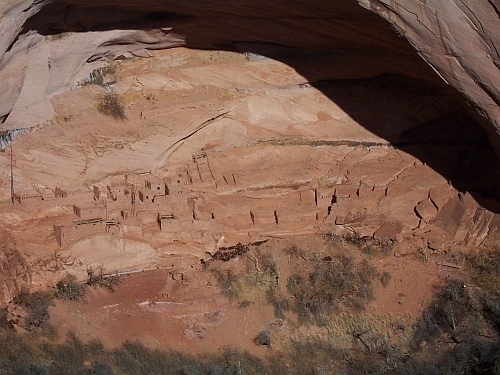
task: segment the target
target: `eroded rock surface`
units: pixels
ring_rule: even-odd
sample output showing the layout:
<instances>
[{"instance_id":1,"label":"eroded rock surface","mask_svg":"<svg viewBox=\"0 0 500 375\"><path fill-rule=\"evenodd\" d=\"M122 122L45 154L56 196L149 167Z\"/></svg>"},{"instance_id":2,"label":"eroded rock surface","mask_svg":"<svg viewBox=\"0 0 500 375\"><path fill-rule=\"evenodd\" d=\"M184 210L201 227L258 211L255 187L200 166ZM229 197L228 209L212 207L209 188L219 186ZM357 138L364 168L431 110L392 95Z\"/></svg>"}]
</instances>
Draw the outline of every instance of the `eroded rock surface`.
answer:
<instances>
[{"instance_id":1,"label":"eroded rock surface","mask_svg":"<svg viewBox=\"0 0 500 375\"><path fill-rule=\"evenodd\" d=\"M443 80L461 93L464 97L467 104L475 109L487 131L498 152L500 143L498 136L500 125L500 84L499 80L500 58L499 52L500 44L500 2L496 0L481 0L477 1L457 0L444 1L438 0L424 0L420 1L406 0L360 0L360 4L378 14L385 19L402 35L409 41L419 54L436 72Z\"/></svg>"},{"instance_id":2,"label":"eroded rock surface","mask_svg":"<svg viewBox=\"0 0 500 375\"><path fill-rule=\"evenodd\" d=\"M16 245L11 236L3 230L0 230L0 238L1 242L0 249L0 297L3 301L12 299L20 292L23 287L28 287L31 283L31 268L29 264L20 252L16 249Z\"/></svg>"},{"instance_id":3,"label":"eroded rock surface","mask_svg":"<svg viewBox=\"0 0 500 375\"><path fill-rule=\"evenodd\" d=\"M111 1L2 3L0 26L0 129L6 131L0 139L2 149L20 134L12 150L0 154L0 225L11 231L26 267L34 268L34 281L48 284L69 270L83 278L88 268L105 264L107 273L167 266L176 257L195 262L221 247L299 233L352 232L384 242L407 242L439 251L458 243L469 248L499 237L500 168L488 138L498 150L498 22L496 1L321 1L232 3L223 1L118 3ZM125 121L116 121L97 112L102 96L111 91L123 101ZM145 181L165 186L163 194L154 193Z\"/></svg>"},{"instance_id":4,"label":"eroded rock surface","mask_svg":"<svg viewBox=\"0 0 500 375\"><path fill-rule=\"evenodd\" d=\"M228 3L224 1L166 2L116 3L112 1L79 2L77 1L48 1L2 2L0 30L0 78L2 82L0 116L3 130L30 127L53 120L53 108L47 99L57 93L75 86L104 58L122 58L148 55L147 50L185 45L194 48L228 48L278 57L299 71L311 82L321 79L358 78L374 77L384 73L403 74L449 85L463 96L463 102L480 121L499 151L498 134L500 128L498 66L499 7L496 0L464 1L455 0L343 1L325 1L285 3L277 2ZM280 52L278 46L299 47L314 51L336 51L308 64L306 59ZM410 42L411 46L388 29L388 25ZM272 47L262 47L262 43L273 43ZM386 20L386 24L376 17L373 13ZM365 11L360 5L372 12Z\"/></svg>"},{"instance_id":5,"label":"eroded rock surface","mask_svg":"<svg viewBox=\"0 0 500 375\"><path fill-rule=\"evenodd\" d=\"M54 123L17 139L12 149L14 205L10 195L11 149L0 154L0 227L7 228L33 273L34 283L51 285L68 271L84 280L89 269L103 267L106 274L168 267L180 281L185 270L216 253L218 249L300 234L325 234L367 236L382 244L406 244L407 250L395 247L396 255L423 248L440 253L459 246L468 249L499 240L497 187L500 181L499 161L480 126L467 116L453 97L426 86L418 79L393 75L346 82L326 81L314 86L285 63L267 58L249 58L244 53L180 48L152 52L149 58L130 59L112 64L113 72L103 77L123 101L126 120L117 120L99 113L96 107L106 89L97 83L54 96L50 101L57 115Z\"/></svg>"}]
</instances>

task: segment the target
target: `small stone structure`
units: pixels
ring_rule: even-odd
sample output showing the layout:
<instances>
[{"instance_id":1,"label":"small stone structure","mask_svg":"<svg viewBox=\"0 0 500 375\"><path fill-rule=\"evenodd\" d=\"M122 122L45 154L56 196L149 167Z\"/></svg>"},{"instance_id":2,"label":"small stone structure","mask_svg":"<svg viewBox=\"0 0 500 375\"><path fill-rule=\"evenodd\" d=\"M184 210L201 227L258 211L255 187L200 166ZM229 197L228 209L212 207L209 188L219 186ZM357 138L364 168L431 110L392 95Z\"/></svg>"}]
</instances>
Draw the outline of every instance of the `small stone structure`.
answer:
<instances>
[{"instance_id":1,"label":"small stone structure","mask_svg":"<svg viewBox=\"0 0 500 375\"><path fill-rule=\"evenodd\" d=\"M132 191L133 187L131 184L124 183L126 184L114 185L108 185L107 188L107 198L114 201L129 197Z\"/></svg>"},{"instance_id":2,"label":"small stone structure","mask_svg":"<svg viewBox=\"0 0 500 375\"><path fill-rule=\"evenodd\" d=\"M167 231L172 225L176 217L172 214L166 214L158 213L157 220L158 225L161 231Z\"/></svg>"},{"instance_id":3,"label":"small stone structure","mask_svg":"<svg viewBox=\"0 0 500 375\"><path fill-rule=\"evenodd\" d=\"M54 192L56 198L63 198L76 197L89 194L91 192L87 189L71 188L56 187Z\"/></svg>"},{"instance_id":4,"label":"small stone structure","mask_svg":"<svg viewBox=\"0 0 500 375\"><path fill-rule=\"evenodd\" d=\"M73 212L82 220L102 219L106 217L106 212L105 208L100 205L96 204L81 206L73 205Z\"/></svg>"},{"instance_id":5,"label":"small stone structure","mask_svg":"<svg viewBox=\"0 0 500 375\"><path fill-rule=\"evenodd\" d=\"M20 204L25 202L26 201L30 200L31 201L42 201L43 197L40 193L36 192L28 192L24 193L15 193L13 196L14 202L16 202Z\"/></svg>"},{"instance_id":6,"label":"small stone structure","mask_svg":"<svg viewBox=\"0 0 500 375\"><path fill-rule=\"evenodd\" d=\"M115 234L119 234L120 230L119 224L118 220L106 220L105 225L105 227L106 233Z\"/></svg>"},{"instance_id":7,"label":"small stone structure","mask_svg":"<svg viewBox=\"0 0 500 375\"><path fill-rule=\"evenodd\" d=\"M105 233L106 229L105 222L100 219L96 219L92 220L83 220L74 222L72 225L54 225L54 232L56 239L57 243L61 246L66 246L72 243L87 237Z\"/></svg>"},{"instance_id":8,"label":"small stone structure","mask_svg":"<svg viewBox=\"0 0 500 375\"><path fill-rule=\"evenodd\" d=\"M150 190L153 194L154 196L158 195L161 196L168 195L169 193L168 187L166 183L164 181L160 180L146 180L145 183L145 189L146 189Z\"/></svg>"},{"instance_id":9,"label":"small stone structure","mask_svg":"<svg viewBox=\"0 0 500 375\"><path fill-rule=\"evenodd\" d=\"M167 184L163 181L155 180L157 181L146 180L143 188L139 190L138 197L139 195L139 201L143 203L153 203L155 197L160 197L169 195L169 190Z\"/></svg>"}]
</instances>

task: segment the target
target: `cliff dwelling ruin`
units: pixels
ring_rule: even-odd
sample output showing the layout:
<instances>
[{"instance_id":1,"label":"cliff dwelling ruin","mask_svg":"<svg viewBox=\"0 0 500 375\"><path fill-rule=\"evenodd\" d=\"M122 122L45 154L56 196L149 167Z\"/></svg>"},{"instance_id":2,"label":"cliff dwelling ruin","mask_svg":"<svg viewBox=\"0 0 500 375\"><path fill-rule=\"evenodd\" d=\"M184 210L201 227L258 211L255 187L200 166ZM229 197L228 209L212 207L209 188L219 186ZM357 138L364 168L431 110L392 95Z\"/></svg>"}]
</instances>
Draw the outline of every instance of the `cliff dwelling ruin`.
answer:
<instances>
[{"instance_id":1,"label":"cliff dwelling ruin","mask_svg":"<svg viewBox=\"0 0 500 375\"><path fill-rule=\"evenodd\" d=\"M265 335L255 349L256 327L266 326L272 337L309 337L315 329L299 328L301 315L283 302L285 293L304 296L307 291L295 285L297 272L317 272L299 280L318 280L339 264L358 267L371 277L395 273L375 289L367 312L414 319L429 305L434 285L459 277L472 280L464 260L479 249L495 249L500 239L500 58L498 52L500 29L498 1L418 0L252 1L229 2L220 0L116 2L109 0L6 1L0 4L0 233L3 245L2 292L5 301L13 306L21 291L50 289L69 276L85 284L97 269L100 277L126 274L130 296L119 291L111 297L94 291L89 302L95 309L56 304L53 310L64 328L71 327L67 311L89 320L89 327L76 327L77 334L93 335L111 345L138 337L149 345L177 349L166 337L177 337L181 350L198 354L207 350L206 337L218 348L233 344L262 356L272 340ZM236 303L222 283L235 275L255 277L252 292ZM113 316L130 316L130 337L121 331ZM246 333L233 339L224 333L242 322ZM371 352L360 336L345 332L352 344ZM283 305L270 307L261 302L270 295ZM263 284L270 291L266 297L254 297ZM140 322L149 320L162 329L144 328ZM344 295L342 311L356 304ZM351 264L341 256L354 253ZM161 320L168 315L171 326ZM275 313L272 325L267 317Z\"/></svg>"}]
</instances>

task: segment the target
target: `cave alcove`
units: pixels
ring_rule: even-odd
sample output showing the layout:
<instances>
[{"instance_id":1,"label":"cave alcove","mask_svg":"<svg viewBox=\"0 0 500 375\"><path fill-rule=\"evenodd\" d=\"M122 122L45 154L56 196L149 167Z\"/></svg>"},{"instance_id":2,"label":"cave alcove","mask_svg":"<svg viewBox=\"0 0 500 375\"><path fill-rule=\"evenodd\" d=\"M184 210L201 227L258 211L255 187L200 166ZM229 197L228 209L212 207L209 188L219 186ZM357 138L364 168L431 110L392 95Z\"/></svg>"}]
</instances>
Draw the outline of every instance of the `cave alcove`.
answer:
<instances>
[{"instance_id":1,"label":"cave alcove","mask_svg":"<svg viewBox=\"0 0 500 375\"><path fill-rule=\"evenodd\" d=\"M271 58L282 62L293 68L313 86L334 102L366 129L390 142L394 146L414 156L431 167L447 179L459 191L470 194L485 208L500 214L498 203L500 196L500 173L499 162L486 134L461 95L443 82L404 38L399 36L380 18L358 5L356 1L326 0L284 2L246 1L232 2L221 0L189 2L157 1L147 0L139 3L93 0L84 2L56 0L46 4L26 22L19 37L33 32L56 39L70 33L110 35L94 49L82 45L87 62L112 58L123 52L143 48L151 50L184 46L188 48L236 51L247 54L251 58ZM120 29L118 34L109 33Z\"/></svg>"}]
</instances>

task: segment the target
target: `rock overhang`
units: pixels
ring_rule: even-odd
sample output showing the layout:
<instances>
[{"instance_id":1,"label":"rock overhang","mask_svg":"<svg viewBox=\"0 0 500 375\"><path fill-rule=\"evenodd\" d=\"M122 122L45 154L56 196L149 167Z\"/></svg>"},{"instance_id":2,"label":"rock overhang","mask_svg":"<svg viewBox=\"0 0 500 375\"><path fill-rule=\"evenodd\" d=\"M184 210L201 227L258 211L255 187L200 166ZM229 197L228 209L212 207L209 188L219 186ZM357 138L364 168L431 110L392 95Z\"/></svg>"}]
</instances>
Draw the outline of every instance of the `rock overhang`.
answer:
<instances>
[{"instance_id":1,"label":"rock overhang","mask_svg":"<svg viewBox=\"0 0 500 375\"><path fill-rule=\"evenodd\" d=\"M415 78L436 89L454 96L471 116L482 125L498 153L500 142L498 134L500 127L497 39L499 34L498 5L495 1L390 0L265 2L259 1L237 3L221 0L208 0L192 2L165 1L122 2L110 1L63 1L53 0L4 4L0 32L0 73L3 84L0 109L1 130L10 130L40 125L54 116L48 98L75 85L102 60L120 58L125 54L147 56L147 50L184 46L203 49L233 49L280 59L303 75L309 81L370 79L389 74Z\"/></svg>"}]
</instances>

